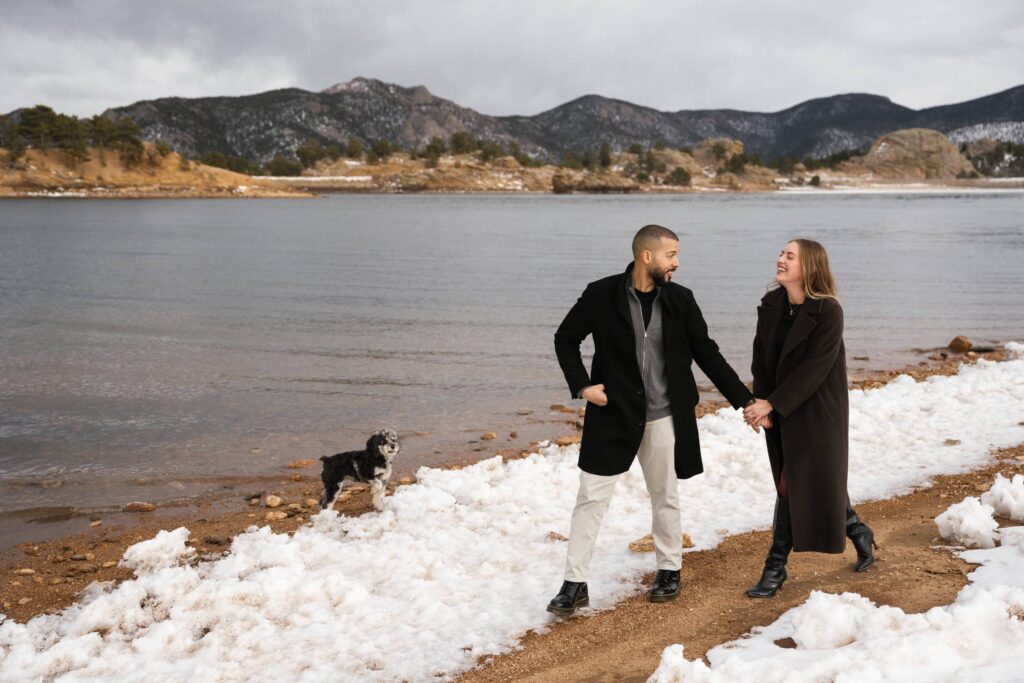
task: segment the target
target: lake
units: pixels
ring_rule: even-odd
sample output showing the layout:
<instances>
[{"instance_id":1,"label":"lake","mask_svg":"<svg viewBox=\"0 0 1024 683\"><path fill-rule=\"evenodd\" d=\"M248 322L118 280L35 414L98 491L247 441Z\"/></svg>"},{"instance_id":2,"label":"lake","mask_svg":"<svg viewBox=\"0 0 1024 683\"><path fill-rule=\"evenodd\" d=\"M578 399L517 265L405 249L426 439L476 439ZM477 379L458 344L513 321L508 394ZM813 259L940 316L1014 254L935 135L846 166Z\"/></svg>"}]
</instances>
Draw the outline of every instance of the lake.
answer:
<instances>
[{"instance_id":1,"label":"lake","mask_svg":"<svg viewBox=\"0 0 1024 683\"><path fill-rule=\"evenodd\" d=\"M791 236L815 237L829 249L845 309L847 354L852 369L895 367L914 360L910 348L942 346L958 333L978 342L1024 340L1024 193L606 196L331 196L314 200L0 200L0 512L23 519L50 507L100 508L135 499L163 499L215 488L226 479L279 474L285 462L356 448L379 426L393 426L404 435L400 471L572 431L548 405L570 399L552 350L553 331L588 281L624 270L635 230L652 221L673 228L683 237L676 281L694 290L715 339L741 375L747 380L756 305L773 277L776 253ZM498 431L496 442L479 442L481 433Z\"/></svg>"}]
</instances>

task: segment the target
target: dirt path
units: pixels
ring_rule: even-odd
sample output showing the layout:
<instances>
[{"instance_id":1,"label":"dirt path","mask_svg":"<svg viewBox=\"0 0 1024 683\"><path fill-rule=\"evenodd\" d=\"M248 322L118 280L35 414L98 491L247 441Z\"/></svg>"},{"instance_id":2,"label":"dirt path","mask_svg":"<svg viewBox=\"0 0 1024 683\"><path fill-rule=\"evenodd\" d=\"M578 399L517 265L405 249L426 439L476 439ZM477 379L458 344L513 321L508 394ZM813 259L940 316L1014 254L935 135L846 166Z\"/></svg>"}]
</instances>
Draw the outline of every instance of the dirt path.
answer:
<instances>
[{"instance_id":1,"label":"dirt path","mask_svg":"<svg viewBox=\"0 0 1024 683\"><path fill-rule=\"evenodd\" d=\"M933 519L950 505L989 487L997 473L1024 473L1024 445L998 452L993 465L967 474L937 478L935 486L905 496L858 506L858 511L875 532L880 548L876 553L876 565L859 575L852 570L854 551L849 545L844 555L794 554L788 565L789 580L774 599L758 600L747 598L742 591L757 581L770 540L769 532L749 533L729 538L712 550L684 555L681 597L673 603L651 604L640 594L618 604L613 610L559 621L552 618L552 627L546 635L528 634L522 641L522 649L482 663L481 667L457 679L461 683L492 681L583 683L644 681L657 667L663 648L681 642L688 658L703 656L711 647L740 637L755 626L769 624L788 609L801 604L813 589L834 593L854 591L876 602L914 613L952 602L972 567L936 545L941 543ZM549 595L537 596L538 611L543 610ZM552 594L557 589L558 577L552 577Z\"/></svg>"}]
</instances>

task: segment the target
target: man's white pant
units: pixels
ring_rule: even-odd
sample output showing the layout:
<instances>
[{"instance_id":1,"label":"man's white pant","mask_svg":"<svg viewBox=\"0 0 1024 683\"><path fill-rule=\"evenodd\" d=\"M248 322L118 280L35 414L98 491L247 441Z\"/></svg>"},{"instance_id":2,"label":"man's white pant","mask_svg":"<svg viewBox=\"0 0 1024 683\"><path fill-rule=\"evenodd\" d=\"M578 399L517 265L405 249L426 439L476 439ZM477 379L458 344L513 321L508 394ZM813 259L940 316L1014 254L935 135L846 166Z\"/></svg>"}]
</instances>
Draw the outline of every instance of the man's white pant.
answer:
<instances>
[{"instance_id":1,"label":"man's white pant","mask_svg":"<svg viewBox=\"0 0 1024 683\"><path fill-rule=\"evenodd\" d=\"M671 415L646 424L644 435L637 454L652 503L652 530L656 551L657 569L680 570L682 545L678 487L674 461L674 429ZM564 580L582 583L587 580L588 567L602 519L610 503L618 475L602 476L581 471L579 492L572 516Z\"/></svg>"}]
</instances>

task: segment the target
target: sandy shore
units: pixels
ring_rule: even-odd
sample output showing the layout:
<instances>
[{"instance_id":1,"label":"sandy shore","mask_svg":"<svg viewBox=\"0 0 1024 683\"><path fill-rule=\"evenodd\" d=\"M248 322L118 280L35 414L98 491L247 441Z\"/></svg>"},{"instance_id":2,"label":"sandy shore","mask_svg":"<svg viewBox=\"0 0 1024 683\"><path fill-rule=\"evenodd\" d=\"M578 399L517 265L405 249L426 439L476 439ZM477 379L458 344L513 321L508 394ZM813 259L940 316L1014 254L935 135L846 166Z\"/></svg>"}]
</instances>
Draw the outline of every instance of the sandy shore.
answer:
<instances>
[{"instance_id":1,"label":"sandy shore","mask_svg":"<svg viewBox=\"0 0 1024 683\"><path fill-rule=\"evenodd\" d=\"M529 634L521 651L502 656L466 676L466 680L549 680L556 676L576 680L643 680L656 666L662 647L673 642L685 642L689 656L701 654L711 646L739 636L753 626L770 622L787 608L801 602L811 589L855 590L873 599L914 611L949 602L964 582L965 564L930 548L935 534L933 517L964 494L992 481L993 472L1011 473L1024 471L1024 446L997 454L994 464L973 473L941 478L938 485L900 498L864 505L859 510L875 529L882 547L877 568L861 576L850 571L851 551L845 556L800 555L793 560L793 577L778 600L751 602L740 590L756 578L769 540L765 532L733 536L711 551L687 555L683 579L689 589L685 599L666 605L650 606L640 595L620 603L615 610L562 623L543 636ZM77 533L37 543L21 543L0 553L5 578L0 583L0 603L7 615L21 623L39 614L55 612L73 603L92 581L119 581L133 576L116 565L129 545L152 537L160 530L186 526L192 531L190 542L202 556L215 557L226 550L234 536L252 525L270 525L276 532L292 532L320 509L314 502L321 492L317 462L311 466L291 468L273 479L255 480L184 507L162 507L150 512L121 513ZM903 372L919 379L935 374L954 375L960 362L974 362L979 356L1001 361L1003 352L970 355L932 352L912 367L867 373L851 382L851 388L874 388ZM500 453L507 459L520 457L531 449L492 445L484 453L470 452L454 468ZM371 509L367 491L355 489L352 496L336 505L344 514L358 515ZM563 439L576 438L574 410L552 410L551 424L562 424ZM265 496L272 493L284 499L280 508L264 507ZM708 401L698 406L701 414L721 408L722 402ZM283 512L282 519L267 520L268 513ZM413 481L409 476L394 485Z\"/></svg>"}]
</instances>

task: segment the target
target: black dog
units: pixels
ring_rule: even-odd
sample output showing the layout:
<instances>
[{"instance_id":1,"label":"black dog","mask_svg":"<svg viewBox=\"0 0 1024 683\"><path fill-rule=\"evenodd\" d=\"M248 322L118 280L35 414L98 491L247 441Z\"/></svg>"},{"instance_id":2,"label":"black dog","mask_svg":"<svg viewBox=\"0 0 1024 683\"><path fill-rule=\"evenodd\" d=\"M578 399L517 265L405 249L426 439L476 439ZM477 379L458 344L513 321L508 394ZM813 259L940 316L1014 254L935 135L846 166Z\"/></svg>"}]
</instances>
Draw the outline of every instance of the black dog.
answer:
<instances>
[{"instance_id":1,"label":"black dog","mask_svg":"<svg viewBox=\"0 0 1024 683\"><path fill-rule=\"evenodd\" d=\"M380 511L383 507L383 497L392 472L392 461L400 449L398 434L393 429L382 429L371 436L367 442L365 450L346 452L330 456L322 456L323 466L321 477L325 488L324 495L320 502L321 507L325 509L331 506L345 479L351 479L357 482L369 483L374 508Z\"/></svg>"}]
</instances>

